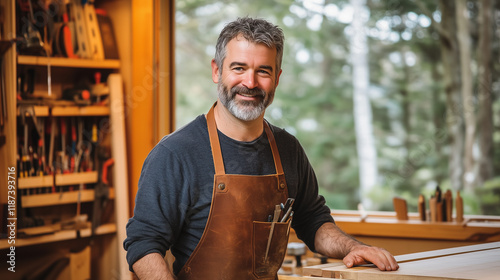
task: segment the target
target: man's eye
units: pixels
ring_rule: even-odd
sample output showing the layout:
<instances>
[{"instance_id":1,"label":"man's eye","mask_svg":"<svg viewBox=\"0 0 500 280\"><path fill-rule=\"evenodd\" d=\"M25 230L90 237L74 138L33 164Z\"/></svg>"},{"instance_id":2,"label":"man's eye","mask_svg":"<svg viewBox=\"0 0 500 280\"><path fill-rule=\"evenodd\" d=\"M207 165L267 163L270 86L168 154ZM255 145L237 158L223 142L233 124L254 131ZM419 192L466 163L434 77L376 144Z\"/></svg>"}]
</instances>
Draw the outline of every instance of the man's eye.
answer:
<instances>
[{"instance_id":1,"label":"man's eye","mask_svg":"<svg viewBox=\"0 0 500 280\"><path fill-rule=\"evenodd\" d=\"M233 70L236 71L243 71L244 70L243 67L234 67Z\"/></svg>"}]
</instances>

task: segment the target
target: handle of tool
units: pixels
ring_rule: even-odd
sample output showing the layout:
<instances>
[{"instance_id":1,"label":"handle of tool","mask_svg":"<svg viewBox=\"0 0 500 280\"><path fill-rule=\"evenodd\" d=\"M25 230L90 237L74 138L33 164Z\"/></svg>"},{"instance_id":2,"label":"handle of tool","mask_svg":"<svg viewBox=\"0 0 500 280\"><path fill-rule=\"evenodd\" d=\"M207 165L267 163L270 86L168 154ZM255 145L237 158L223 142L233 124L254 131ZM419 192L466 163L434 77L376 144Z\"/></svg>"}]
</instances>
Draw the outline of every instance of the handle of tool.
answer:
<instances>
[{"instance_id":1,"label":"handle of tool","mask_svg":"<svg viewBox=\"0 0 500 280\"><path fill-rule=\"evenodd\" d=\"M418 203L418 207L419 217L421 221L426 221L426 210L425 199L424 195L419 195Z\"/></svg>"},{"instance_id":2,"label":"handle of tool","mask_svg":"<svg viewBox=\"0 0 500 280\"><path fill-rule=\"evenodd\" d=\"M393 200L394 209L398 220L408 220L408 216L407 205L406 200L398 197L394 197Z\"/></svg>"},{"instance_id":3,"label":"handle of tool","mask_svg":"<svg viewBox=\"0 0 500 280\"><path fill-rule=\"evenodd\" d=\"M451 190L447 190L445 193L445 206L446 217L446 221L450 222L454 219L452 218L453 206L453 199Z\"/></svg>"},{"instance_id":4,"label":"handle of tool","mask_svg":"<svg viewBox=\"0 0 500 280\"><path fill-rule=\"evenodd\" d=\"M437 220L437 198L435 197L431 197L429 201L429 205L430 213L431 222L436 222Z\"/></svg>"},{"instance_id":5,"label":"handle of tool","mask_svg":"<svg viewBox=\"0 0 500 280\"><path fill-rule=\"evenodd\" d=\"M109 158L111 159L106 160L103 165L102 170L102 182L107 185L109 185L108 179L107 173L108 175L108 170L109 166L110 166L114 163L114 159L113 158Z\"/></svg>"},{"instance_id":6,"label":"handle of tool","mask_svg":"<svg viewBox=\"0 0 500 280\"><path fill-rule=\"evenodd\" d=\"M286 222L286 221L288 218L292 210L292 209L290 206L287 211L283 217L280 222Z\"/></svg>"},{"instance_id":7,"label":"handle of tool","mask_svg":"<svg viewBox=\"0 0 500 280\"><path fill-rule=\"evenodd\" d=\"M463 200L461 196L459 191L457 191L457 195L455 205L456 203L456 220L459 224L460 223L464 221L463 210Z\"/></svg>"},{"instance_id":8,"label":"handle of tool","mask_svg":"<svg viewBox=\"0 0 500 280\"><path fill-rule=\"evenodd\" d=\"M275 225L279 218L281 211L281 206L276 204L275 209L272 223L271 224L270 233L268 239L268 241L265 254L265 259L264 257L265 262L267 262L269 249L273 234Z\"/></svg>"}]
</instances>

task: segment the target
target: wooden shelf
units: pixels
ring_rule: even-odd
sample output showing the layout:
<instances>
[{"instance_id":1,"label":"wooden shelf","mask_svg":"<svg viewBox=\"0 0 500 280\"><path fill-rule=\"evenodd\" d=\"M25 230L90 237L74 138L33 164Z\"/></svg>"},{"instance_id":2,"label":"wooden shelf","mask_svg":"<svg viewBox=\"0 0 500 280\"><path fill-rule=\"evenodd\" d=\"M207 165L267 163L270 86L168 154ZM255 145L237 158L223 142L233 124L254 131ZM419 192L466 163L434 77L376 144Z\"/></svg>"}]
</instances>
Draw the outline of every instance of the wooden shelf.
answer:
<instances>
[{"instance_id":1,"label":"wooden shelf","mask_svg":"<svg viewBox=\"0 0 500 280\"><path fill-rule=\"evenodd\" d=\"M61 192L42 194L30 195L26 195L22 197L22 204L23 208L39 207L46 206L50 206L66 204L77 203L79 191L64 191L66 192ZM93 188L88 190L82 190L81 195L80 202L90 202L94 200L95 196ZM114 188L109 187L109 198L114 199L115 195Z\"/></svg>"},{"instance_id":2,"label":"wooden shelf","mask_svg":"<svg viewBox=\"0 0 500 280\"><path fill-rule=\"evenodd\" d=\"M58 186L72 185L85 184L97 183L98 179L98 171L90 171L92 172L87 172L64 174L56 174L56 178L55 185ZM53 175L46 175L44 176L40 176L23 178L19 178L18 183L18 189L26 189L42 187L48 187L52 186L53 180Z\"/></svg>"},{"instance_id":3,"label":"wooden shelf","mask_svg":"<svg viewBox=\"0 0 500 280\"><path fill-rule=\"evenodd\" d=\"M15 245L17 247L30 246L40 244L77 239L78 237L77 230L62 230L54 233L35 237L27 238L17 238ZM115 233L117 229L116 224L106 224L99 226L96 230L96 235L102 235ZM91 237L91 228L87 228L80 230L80 238ZM0 249L5 249L10 248L11 244L9 244L7 239L2 239L0 242Z\"/></svg>"},{"instance_id":4,"label":"wooden shelf","mask_svg":"<svg viewBox=\"0 0 500 280\"><path fill-rule=\"evenodd\" d=\"M358 211L357 215L352 215L357 211L332 211L332 215L337 225L350 235L359 236L369 236L373 237L441 240L468 241L475 242L500 241L500 217L496 216L482 216L466 215L463 223L454 221L450 222L439 222L421 221L417 219L418 213L409 213L409 220L402 221L396 219L396 214L393 212L386 212L386 214L368 212L367 217L362 220Z\"/></svg>"},{"instance_id":5,"label":"wooden shelf","mask_svg":"<svg viewBox=\"0 0 500 280\"><path fill-rule=\"evenodd\" d=\"M109 170L114 185L109 191L110 202L106 208L105 221L115 223L97 228L97 235L104 235L91 244L92 259L87 270L93 272L86 278L99 279L111 279L118 274L126 278L129 273L126 263L125 253L115 249L126 237L125 229L129 213L127 162L124 111L124 85L120 73L123 69L126 77L132 74L129 68L121 69L125 60L113 59L72 59L68 58L25 55L19 54L14 40L0 40L0 53L6 51L3 55L3 75L6 94L7 118L3 130L7 142L0 149L0 167L16 166L16 158L22 143L18 140L24 136L22 114L37 116L40 124L53 115L59 122L59 118L81 118L84 133L91 133L96 121L99 135L110 150L110 156L115 159L115 163ZM77 207L78 200L84 202L82 213L90 212L95 198L95 192L90 184L98 182L97 171L90 174L74 174L21 178L15 183L18 187L18 210L31 211L33 216L46 222L56 220L64 219L75 214L64 212ZM16 244L9 244L7 239L0 239L0 249L4 250L12 246L30 251L32 245L36 251L47 250L32 256L35 261L26 267L16 267L19 275L30 275L30 270L37 267L38 262L43 263L47 257L60 252L69 252L79 248L81 237L86 244L92 236L91 229L78 230L66 224L62 228L31 235L25 232L16 236ZM114 23L116 38L115 42L123 57L129 57L131 49L127 35L130 34L131 5L124 5L125 9L115 1L99 1L97 7L107 11L111 19L119 20ZM93 102L87 106L81 103L63 99L64 89L76 88L84 83L83 79L93 81L94 72L101 72L101 81L105 82L109 88L109 95L101 98L102 102ZM4 30L6 34L16 34L16 21L20 20L15 1L1 1L5 11ZM19 75L23 73L31 77L31 73L25 72L32 68L36 71L33 77L33 92L29 98L17 99ZM0 199L4 206L0 211L5 228L8 207L7 184L0 183ZM32 142L37 140L35 126L29 116L28 137ZM72 141L68 138L64 146L58 133L54 145L54 150L58 151ZM4 171L0 176L1 182L6 182L8 173ZM88 188L79 192L79 183L87 184ZM56 180L56 192L51 194L53 181ZM48 156L49 141L47 141L44 154ZM56 131L60 132L60 125L57 121ZM80 265L81 257L74 263ZM86 139L92 135L82 135ZM51 94L49 95L49 76Z\"/></svg>"},{"instance_id":6,"label":"wooden shelf","mask_svg":"<svg viewBox=\"0 0 500 280\"><path fill-rule=\"evenodd\" d=\"M54 67L60 67L81 68L104 69L120 69L120 60L101 60L79 59L73 59L58 57L50 57L50 58L39 56L27 56L19 55L18 58L18 65L25 65L46 66L49 64Z\"/></svg>"},{"instance_id":7,"label":"wooden shelf","mask_svg":"<svg viewBox=\"0 0 500 280\"><path fill-rule=\"evenodd\" d=\"M56 106L52 107L52 116L61 117L68 116L109 116L110 112L109 106L90 105L88 106ZM35 116L40 117L49 117L49 106L43 106L35 105L34 107L33 105ZM18 108L17 114L19 117L20 112Z\"/></svg>"},{"instance_id":8,"label":"wooden shelf","mask_svg":"<svg viewBox=\"0 0 500 280\"><path fill-rule=\"evenodd\" d=\"M15 41L13 40L0 40L0 56L4 56L2 55L13 45Z\"/></svg>"}]
</instances>

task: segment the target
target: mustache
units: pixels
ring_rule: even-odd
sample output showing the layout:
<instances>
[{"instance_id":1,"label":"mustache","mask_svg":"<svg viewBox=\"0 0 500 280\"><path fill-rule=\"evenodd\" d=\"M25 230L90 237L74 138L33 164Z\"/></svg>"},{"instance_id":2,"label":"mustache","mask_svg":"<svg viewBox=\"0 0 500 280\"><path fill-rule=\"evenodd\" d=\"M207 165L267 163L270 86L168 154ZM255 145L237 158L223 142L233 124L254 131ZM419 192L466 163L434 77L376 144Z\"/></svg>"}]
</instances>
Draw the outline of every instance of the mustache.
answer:
<instances>
[{"instance_id":1,"label":"mustache","mask_svg":"<svg viewBox=\"0 0 500 280\"><path fill-rule=\"evenodd\" d=\"M234 86L230 91L231 95L233 96L239 93L241 94L250 95L254 96L265 97L266 94L264 90L258 88L250 89L244 86Z\"/></svg>"}]
</instances>

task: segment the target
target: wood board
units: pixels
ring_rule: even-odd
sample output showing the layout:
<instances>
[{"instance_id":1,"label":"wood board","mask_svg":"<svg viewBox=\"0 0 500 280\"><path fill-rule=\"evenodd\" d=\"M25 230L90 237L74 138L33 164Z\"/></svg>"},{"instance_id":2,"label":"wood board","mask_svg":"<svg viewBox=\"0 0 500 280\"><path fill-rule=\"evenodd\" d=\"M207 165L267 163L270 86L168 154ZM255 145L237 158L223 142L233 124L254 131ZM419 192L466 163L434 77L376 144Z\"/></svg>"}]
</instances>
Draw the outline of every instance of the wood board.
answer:
<instances>
[{"instance_id":1,"label":"wood board","mask_svg":"<svg viewBox=\"0 0 500 280\"><path fill-rule=\"evenodd\" d=\"M500 242L493 242L484 244L461 247L397 256L400 267L398 271L386 272L381 271L372 265L348 268L339 262L320 266L305 267L303 271L305 276L314 276L347 279L355 279L359 280L368 279L374 280L383 279L423 280L436 279L481 279L488 280L499 279L500 273Z\"/></svg>"}]
</instances>

